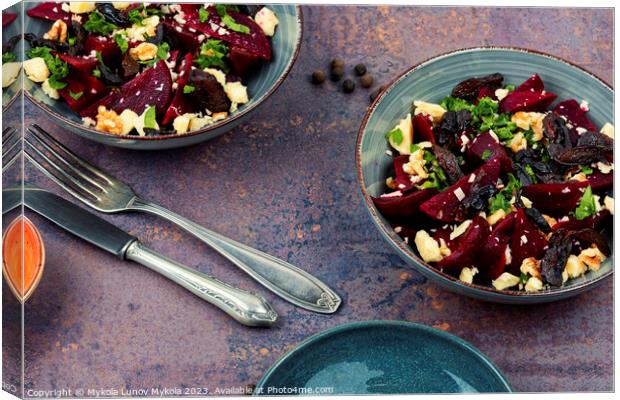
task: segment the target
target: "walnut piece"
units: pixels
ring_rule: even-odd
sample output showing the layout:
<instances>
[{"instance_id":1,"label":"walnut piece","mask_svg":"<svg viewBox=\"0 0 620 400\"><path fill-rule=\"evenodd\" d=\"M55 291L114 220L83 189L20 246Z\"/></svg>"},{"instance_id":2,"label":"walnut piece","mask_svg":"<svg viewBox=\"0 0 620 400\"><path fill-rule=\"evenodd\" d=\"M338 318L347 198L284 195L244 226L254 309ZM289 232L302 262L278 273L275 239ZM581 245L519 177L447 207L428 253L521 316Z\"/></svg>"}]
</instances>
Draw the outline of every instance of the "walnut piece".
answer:
<instances>
[{"instance_id":1,"label":"walnut piece","mask_svg":"<svg viewBox=\"0 0 620 400\"><path fill-rule=\"evenodd\" d=\"M120 135L123 131L123 123L119 115L115 111L106 109L105 106L99 106L98 113L96 117L97 123L95 128L100 131Z\"/></svg>"},{"instance_id":2,"label":"walnut piece","mask_svg":"<svg viewBox=\"0 0 620 400\"><path fill-rule=\"evenodd\" d=\"M130 56L135 60L145 61L154 59L156 57L158 49L156 45L148 42L144 42L139 45L135 47L130 49L129 52Z\"/></svg>"},{"instance_id":3,"label":"walnut piece","mask_svg":"<svg viewBox=\"0 0 620 400\"><path fill-rule=\"evenodd\" d=\"M44 39L54 40L58 40L61 42L65 42L67 39L67 25L63 20L58 19L54 23L51 28L48 32L43 35Z\"/></svg>"}]
</instances>

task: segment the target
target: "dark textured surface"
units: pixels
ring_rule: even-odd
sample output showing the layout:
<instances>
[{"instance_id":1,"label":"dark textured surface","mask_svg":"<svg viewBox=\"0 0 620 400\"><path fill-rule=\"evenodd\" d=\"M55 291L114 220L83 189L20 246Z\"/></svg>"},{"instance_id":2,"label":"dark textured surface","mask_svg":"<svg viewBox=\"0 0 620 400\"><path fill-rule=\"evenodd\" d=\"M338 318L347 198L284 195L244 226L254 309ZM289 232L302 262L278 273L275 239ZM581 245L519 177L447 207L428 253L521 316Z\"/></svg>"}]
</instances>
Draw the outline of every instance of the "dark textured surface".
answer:
<instances>
[{"instance_id":1,"label":"dark textured surface","mask_svg":"<svg viewBox=\"0 0 620 400\"><path fill-rule=\"evenodd\" d=\"M62 232L40 218L31 217L42 231L48 253L45 277L25 308L25 389L148 389L155 387L226 388L254 384L278 357L309 335L341 323L372 319L404 319L442 328L476 345L499 366L517 391L608 391L613 389L613 285L610 279L594 291L560 303L528 307L511 307L478 302L443 291L409 268L384 243L362 206L354 168L354 146L357 129L367 107L369 91L359 89L347 96L331 81L318 88L307 82L312 69L326 67L333 56L346 59L350 68L360 61L366 63L378 83L386 83L407 67L448 50L479 45L511 45L532 48L563 57L586 68L613 85L613 10L354 7L304 7L304 40L299 58L286 83L257 111L254 120L209 143L173 151L142 153L101 146L81 139L51 125L32 105L26 108L27 122L38 122L83 156L130 183L140 194L221 233L282 258L309 271L330 284L343 297L344 305L335 316L322 316L303 311L275 298L196 239L158 218L139 214L104 217L135 235L157 251L244 288L262 292L282 316L278 326L269 330L244 328L219 311L161 277L137 265L122 262ZM36 184L58 190L30 168L25 176Z\"/></svg>"}]
</instances>

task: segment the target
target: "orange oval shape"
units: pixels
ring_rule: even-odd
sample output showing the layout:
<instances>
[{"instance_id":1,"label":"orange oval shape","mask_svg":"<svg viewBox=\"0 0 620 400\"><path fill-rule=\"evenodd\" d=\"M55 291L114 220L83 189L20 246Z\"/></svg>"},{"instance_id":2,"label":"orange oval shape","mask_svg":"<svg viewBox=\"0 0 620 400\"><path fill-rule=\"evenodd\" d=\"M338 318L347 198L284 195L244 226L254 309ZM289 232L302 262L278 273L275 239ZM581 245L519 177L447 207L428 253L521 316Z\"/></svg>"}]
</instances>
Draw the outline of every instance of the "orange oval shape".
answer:
<instances>
[{"instance_id":1,"label":"orange oval shape","mask_svg":"<svg viewBox=\"0 0 620 400\"><path fill-rule=\"evenodd\" d=\"M32 222L27 217L19 216L7 227L3 237L3 246L2 250L3 260L3 274L11 290L20 302L25 302L35 290L43 274L45 253L42 239L38 231Z\"/></svg>"}]
</instances>

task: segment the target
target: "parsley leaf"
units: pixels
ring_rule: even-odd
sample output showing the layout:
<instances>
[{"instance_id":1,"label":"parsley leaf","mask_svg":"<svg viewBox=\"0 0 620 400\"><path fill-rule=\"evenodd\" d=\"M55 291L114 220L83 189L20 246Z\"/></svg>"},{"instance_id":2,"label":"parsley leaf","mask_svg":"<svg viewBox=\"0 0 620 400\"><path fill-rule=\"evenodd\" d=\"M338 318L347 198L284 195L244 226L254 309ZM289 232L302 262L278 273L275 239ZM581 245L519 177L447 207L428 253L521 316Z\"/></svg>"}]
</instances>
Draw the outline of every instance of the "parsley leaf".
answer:
<instances>
[{"instance_id":1,"label":"parsley leaf","mask_svg":"<svg viewBox=\"0 0 620 400\"><path fill-rule=\"evenodd\" d=\"M429 171L428 177L421 185L417 185L418 189L424 189L435 188L441 191L447 188L449 184L447 177L443 169L442 169L433 153L429 151L424 151L423 157L429 167L425 168Z\"/></svg>"},{"instance_id":2,"label":"parsley leaf","mask_svg":"<svg viewBox=\"0 0 620 400\"><path fill-rule=\"evenodd\" d=\"M200 22L204 23L205 22L207 21L209 17L209 12L203 7L205 6L201 6L198 13Z\"/></svg>"},{"instance_id":3,"label":"parsley leaf","mask_svg":"<svg viewBox=\"0 0 620 400\"><path fill-rule=\"evenodd\" d=\"M403 141L403 134L400 128L396 128L386 134L386 138L391 142L395 143L396 145L400 145Z\"/></svg>"},{"instance_id":4,"label":"parsley leaf","mask_svg":"<svg viewBox=\"0 0 620 400\"><path fill-rule=\"evenodd\" d=\"M514 192L517 191L517 192L521 190L521 183L512 173L508 173L508 182L504 188L498 193L490 199L489 207L491 214L502 208L506 213L510 213L511 209L511 205L510 201L515 194Z\"/></svg>"},{"instance_id":5,"label":"parsley leaf","mask_svg":"<svg viewBox=\"0 0 620 400\"><path fill-rule=\"evenodd\" d=\"M221 19L222 24L234 31L240 33L246 34L250 33L250 28L247 26L236 22L230 15L226 14Z\"/></svg>"},{"instance_id":6,"label":"parsley leaf","mask_svg":"<svg viewBox=\"0 0 620 400\"><path fill-rule=\"evenodd\" d=\"M51 53L52 49L48 47L43 46L39 47L36 47L27 52L29 58L41 57L45 62L50 72L48 80L49 85L54 89L61 89L67 86L67 83L60 81L69 75L69 67L67 63L63 61L57 56L53 56Z\"/></svg>"},{"instance_id":7,"label":"parsley leaf","mask_svg":"<svg viewBox=\"0 0 620 400\"><path fill-rule=\"evenodd\" d=\"M223 58L228 54L228 48L221 40L213 39L208 39L201 47L200 54L194 59L194 63L201 69L215 67L220 69L225 72L228 72L229 68Z\"/></svg>"},{"instance_id":8,"label":"parsley leaf","mask_svg":"<svg viewBox=\"0 0 620 400\"><path fill-rule=\"evenodd\" d=\"M83 27L86 31L95 33L103 35L107 35L111 33L119 27L107 21L101 13L97 11L94 11L89 14L88 22L84 23Z\"/></svg>"},{"instance_id":9,"label":"parsley leaf","mask_svg":"<svg viewBox=\"0 0 620 400\"><path fill-rule=\"evenodd\" d=\"M142 26L143 25L144 13L143 14L144 9L144 5L142 3L140 6L130 11L129 12L127 16L128 20L134 25Z\"/></svg>"},{"instance_id":10,"label":"parsley leaf","mask_svg":"<svg viewBox=\"0 0 620 400\"><path fill-rule=\"evenodd\" d=\"M475 106L462 99L449 96L441 101L440 105L448 111L455 111L467 110L472 111Z\"/></svg>"},{"instance_id":11,"label":"parsley leaf","mask_svg":"<svg viewBox=\"0 0 620 400\"><path fill-rule=\"evenodd\" d=\"M162 43L158 45L157 54L157 58L160 59L165 60L168 58L169 54L170 47L168 43L166 42L162 42Z\"/></svg>"},{"instance_id":12,"label":"parsley leaf","mask_svg":"<svg viewBox=\"0 0 620 400\"><path fill-rule=\"evenodd\" d=\"M593 169L589 166L585 165L581 165L583 166L580 166L581 171L586 175L589 175L593 173Z\"/></svg>"},{"instance_id":13,"label":"parsley leaf","mask_svg":"<svg viewBox=\"0 0 620 400\"><path fill-rule=\"evenodd\" d=\"M217 4L214 6L216 10L220 17L222 17L227 14L227 9L226 5L222 4Z\"/></svg>"},{"instance_id":14,"label":"parsley leaf","mask_svg":"<svg viewBox=\"0 0 620 400\"><path fill-rule=\"evenodd\" d=\"M505 89L509 91L510 92L514 91L516 88L516 86L512 84L509 84L505 86Z\"/></svg>"},{"instance_id":15,"label":"parsley leaf","mask_svg":"<svg viewBox=\"0 0 620 400\"><path fill-rule=\"evenodd\" d=\"M16 56L14 53L10 52L7 52L2 54L2 64L15 61L17 57Z\"/></svg>"},{"instance_id":16,"label":"parsley leaf","mask_svg":"<svg viewBox=\"0 0 620 400\"><path fill-rule=\"evenodd\" d=\"M186 84L183 88L183 92L184 94L188 94L191 93L195 91L195 87L191 85Z\"/></svg>"},{"instance_id":17,"label":"parsley leaf","mask_svg":"<svg viewBox=\"0 0 620 400\"><path fill-rule=\"evenodd\" d=\"M156 111L155 107L151 106L145 111L144 120L144 128L150 128L155 129L157 128L156 115Z\"/></svg>"},{"instance_id":18,"label":"parsley leaf","mask_svg":"<svg viewBox=\"0 0 620 400\"><path fill-rule=\"evenodd\" d=\"M57 76L53 75L51 75L47 80L50 87L57 90L65 88L67 85L67 83L58 80Z\"/></svg>"},{"instance_id":19,"label":"parsley leaf","mask_svg":"<svg viewBox=\"0 0 620 400\"><path fill-rule=\"evenodd\" d=\"M126 38L121 34L116 34L114 35L114 39L119 48L123 54L128 50L129 43L128 42Z\"/></svg>"},{"instance_id":20,"label":"parsley leaf","mask_svg":"<svg viewBox=\"0 0 620 400\"><path fill-rule=\"evenodd\" d=\"M591 186L588 186L584 192L579 204L576 209L574 213L575 217L579 220L584 219L592 215L596 214L596 200L592 192Z\"/></svg>"},{"instance_id":21,"label":"parsley leaf","mask_svg":"<svg viewBox=\"0 0 620 400\"><path fill-rule=\"evenodd\" d=\"M92 75L98 78L101 77L101 71L99 69L95 68L92 72Z\"/></svg>"},{"instance_id":22,"label":"parsley leaf","mask_svg":"<svg viewBox=\"0 0 620 400\"><path fill-rule=\"evenodd\" d=\"M82 97L83 93L84 92L73 93L73 92L69 90L69 95L75 100L77 100Z\"/></svg>"},{"instance_id":23,"label":"parsley leaf","mask_svg":"<svg viewBox=\"0 0 620 400\"><path fill-rule=\"evenodd\" d=\"M487 160L491 155L491 151L488 149L484 149L481 156L482 160Z\"/></svg>"}]
</instances>

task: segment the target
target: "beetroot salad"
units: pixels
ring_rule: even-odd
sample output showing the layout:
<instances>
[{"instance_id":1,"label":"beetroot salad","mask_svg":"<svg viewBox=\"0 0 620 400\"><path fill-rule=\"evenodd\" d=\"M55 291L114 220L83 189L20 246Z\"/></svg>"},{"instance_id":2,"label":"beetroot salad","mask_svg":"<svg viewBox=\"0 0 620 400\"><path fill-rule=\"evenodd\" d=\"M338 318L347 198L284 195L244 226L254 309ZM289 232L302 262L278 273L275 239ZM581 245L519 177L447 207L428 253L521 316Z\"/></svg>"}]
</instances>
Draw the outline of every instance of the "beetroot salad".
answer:
<instances>
[{"instance_id":1,"label":"beetroot salad","mask_svg":"<svg viewBox=\"0 0 620 400\"><path fill-rule=\"evenodd\" d=\"M542 79L536 74L518 86L505 84L503 75L497 73L484 77L467 79L453 88L452 93L438 104L414 100L412 110L386 136L392 149L386 152L393 159L393 172L386 180L386 193L373 199L377 208L407 244L415 248L422 259L434 267L467 283L490 284L497 290L519 290L535 292L561 286L567 281L598 270L611 251L602 231L610 230L613 211L613 125L595 126L587 115L589 108L587 101L563 100L551 108L557 96L546 91Z\"/></svg>"},{"instance_id":2,"label":"beetroot salad","mask_svg":"<svg viewBox=\"0 0 620 400\"><path fill-rule=\"evenodd\" d=\"M270 61L272 57L270 39L276 32L279 18L268 7L254 6L114 2L110 3L58 2L43 2L28 10L28 16L48 20L50 24L49 31L40 38L32 34L24 35L31 48L23 65L27 78L41 85L43 92L53 99L65 101L72 110L81 116L85 125L110 134L150 136L185 133L199 129L226 118L249 100L244 80L261 63Z\"/></svg>"}]
</instances>

